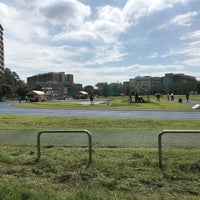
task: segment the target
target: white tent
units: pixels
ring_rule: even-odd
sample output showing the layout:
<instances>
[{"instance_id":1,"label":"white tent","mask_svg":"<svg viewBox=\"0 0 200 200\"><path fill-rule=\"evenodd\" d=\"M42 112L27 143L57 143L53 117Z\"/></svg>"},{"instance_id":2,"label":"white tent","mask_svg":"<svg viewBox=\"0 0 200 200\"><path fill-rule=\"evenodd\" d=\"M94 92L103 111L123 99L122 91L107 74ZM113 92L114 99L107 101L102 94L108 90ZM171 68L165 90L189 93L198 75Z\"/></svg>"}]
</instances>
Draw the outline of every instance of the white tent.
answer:
<instances>
[{"instance_id":1,"label":"white tent","mask_svg":"<svg viewBox=\"0 0 200 200\"><path fill-rule=\"evenodd\" d=\"M85 91L78 91L77 94L82 95L87 95L89 94Z\"/></svg>"},{"instance_id":2,"label":"white tent","mask_svg":"<svg viewBox=\"0 0 200 200\"><path fill-rule=\"evenodd\" d=\"M31 92L27 93L27 96L30 101L43 101L47 100L47 94L42 91L32 90Z\"/></svg>"},{"instance_id":3,"label":"white tent","mask_svg":"<svg viewBox=\"0 0 200 200\"><path fill-rule=\"evenodd\" d=\"M88 97L88 93L85 91L80 91L76 92L76 98L79 99L87 99Z\"/></svg>"}]
</instances>

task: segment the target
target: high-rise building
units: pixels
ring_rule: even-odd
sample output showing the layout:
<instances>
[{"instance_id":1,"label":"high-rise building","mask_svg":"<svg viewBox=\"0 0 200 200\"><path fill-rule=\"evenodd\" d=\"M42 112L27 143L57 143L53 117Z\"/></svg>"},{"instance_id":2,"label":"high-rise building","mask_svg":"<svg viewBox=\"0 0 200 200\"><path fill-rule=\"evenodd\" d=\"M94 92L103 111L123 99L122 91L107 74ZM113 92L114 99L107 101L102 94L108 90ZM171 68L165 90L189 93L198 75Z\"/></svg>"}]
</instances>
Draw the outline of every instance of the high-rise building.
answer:
<instances>
[{"instance_id":1,"label":"high-rise building","mask_svg":"<svg viewBox=\"0 0 200 200\"><path fill-rule=\"evenodd\" d=\"M145 88L145 89L149 90L156 87L160 87L161 85L161 78L159 77L144 76L140 77L142 76L137 76L136 78L132 79L129 80L129 85L130 87L135 89L136 90L141 88Z\"/></svg>"},{"instance_id":2,"label":"high-rise building","mask_svg":"<svg viewBox=\"0 0 200 200\"><path fill-rule=\"evenodd\" d=\"M171 89L179 84L181 84L183 86L185 84L189 85L193 84L197 82L196 78L192 76L181 74L183 73L178 74L168 73L167 72L163 78L162 76L162 82L163 88L167 91Z\"/></svg>"},{"instance_id":3,"label":"high-rise building","mask_svg":"<svg viewBox=\"0 0 200 200\"><path fill-rule=\"evenodd\" d=\"M32 88L33 84L37 84L46 85L54 83L54 84L57 83L66 83L65 76L66 76L64 72L50 72L48 73L40 74L32 76L33 77L28 77L27 79L27 83L30 88L31 86Z\"/></svg>"},{"instance_id":4,"label":"high-rise building","mask_svg":"<svg viewBox=\"0 0 200 200\"><path fill-rule=\"evenodd\" d=\"M49 72L47 73L39 74L29 77L27 77L27 84L30 89L33 88L34 88L34 86L38 84L43 87L43 91L44 91L47 93L51 93L54 95L61 96L65 94L68 94L67 88L69 87L67 86L74 86L73 79L73 75L71 74L66 74L63 72Z\"/></svg>"},{"instance_id":5,"label":"high-rise building","mask_svg":"<svg viewBox=\"0 0 200 200\"><path fill-rule=\"evenodd\" d=\"M3 28L0 23L0 72L2 72L4 68L4 50L3 35Z\"/></svg>"},{"instance_id":6,"label":"high-rise building","mask_svg":"<svg viewBox=\"0 0 200 200\"><path fill-rule=\"evenodd\" d=\"M71 74L66 74L65 77L67 85L68 84L73 84L73 75Z\"/></svg>"}]
</instances>

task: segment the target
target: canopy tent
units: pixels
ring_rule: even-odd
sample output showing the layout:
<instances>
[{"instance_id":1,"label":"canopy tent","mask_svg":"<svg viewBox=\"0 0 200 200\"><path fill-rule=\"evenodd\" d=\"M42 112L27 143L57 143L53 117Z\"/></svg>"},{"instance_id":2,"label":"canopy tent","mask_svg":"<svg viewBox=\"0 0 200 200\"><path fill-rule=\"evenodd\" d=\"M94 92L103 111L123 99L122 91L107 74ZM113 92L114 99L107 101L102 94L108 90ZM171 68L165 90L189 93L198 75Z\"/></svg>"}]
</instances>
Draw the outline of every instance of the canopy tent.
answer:
<instances>
[{"instance_id":1,"label":"canopy tent","mask_svg":"<svg viewBox=\"0 0 200 200\"><path fill-rule=\"evenodd\" d=\"M47 100L47 94L42 91L33 90L28 93L27 94L28 99L31 101L35 101L35 102L39 101L43 101Z\"/></svg>"},{"instance_id":2,"label":"canopy tent","mask_svg":"<svg viewBox=\"0 0 200 200\"><path fill-rule=\"evenodd\" d=\"M89 94L85 91L79 91L75 94L82 95L87 95Z\"/></svg>"},{"instance_id":3,"label":"canopy tent","mask_svg":"<svg viewBox=\"0 0 200 200\"><path fill-rule=\"evenodd\" d=\"M85 91L79 91L77 92L76 93L76 97L74 98L79 99L87 99L88 97L88 93Z\"/></svg>"}]
</instances>

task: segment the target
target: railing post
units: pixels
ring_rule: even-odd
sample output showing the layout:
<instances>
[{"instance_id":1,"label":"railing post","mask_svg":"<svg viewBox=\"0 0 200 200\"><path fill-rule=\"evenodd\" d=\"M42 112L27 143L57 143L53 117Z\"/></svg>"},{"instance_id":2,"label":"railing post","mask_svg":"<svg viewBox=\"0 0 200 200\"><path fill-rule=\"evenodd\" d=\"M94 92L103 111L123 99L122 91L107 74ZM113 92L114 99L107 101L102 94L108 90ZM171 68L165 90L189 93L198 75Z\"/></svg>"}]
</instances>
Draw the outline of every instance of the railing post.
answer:
<instances>
[{"instance_id":1,"label":"railing post","mask_svg":"<svg viewBox=\"0 0 200 200\"><path fill-rule=\"evenodd\" d=\"M159 167L161 168L163 167L162 162L162 135L166 133L200 133L200 130L164 130L160 132L158 136L158 151Z\"/></svg>"},{"instance_id":2,"label":"railing post","mask_svg":"<svg viewBox=\"0 0 200 200\"><path fill-rule=\"evenodd\" d=\"M158 137L158 148L159 162L159 167L162 168L162 133L164 132L161 132Z\"/></svg>"},{"instance_id":3,"label":"railing post","mask_svg":"<svg viewBox=\"0 0 200 200\"><path fill-rule=\"evenodd\" d=\"M87 169L90 165L92 160L92 138L91 134L87 131L87 132L89 139L89 159L86 167Z\"/></svg>"},{"instance_id":4,"label":"railing post","mask_svg":"<svg viewBox=\"0 0 200 200\"><path fill-rule=\"evenodd\" d=\"M36 162L38 162L40 158L41 154L40 149L40 136L42 132L39 132L37 136L37 157Z\"/></svg>"},{"instance_id":5,"label":"railing post","mask_svg":"<svg viewBox=\"0 0 200 200\"><path fill-rule=\"evenodd\" d=\"M88 151L89 155L88 160L86 167L87 169L90 165L92 160L92 137L89 131L85 130L46 130L38 132L37 139L37 157L36 162L38 162L41 156L40 145L41 147L40 140L41 134L46 133L86 133L88 136Z\"/></svg>"}]
</instances>

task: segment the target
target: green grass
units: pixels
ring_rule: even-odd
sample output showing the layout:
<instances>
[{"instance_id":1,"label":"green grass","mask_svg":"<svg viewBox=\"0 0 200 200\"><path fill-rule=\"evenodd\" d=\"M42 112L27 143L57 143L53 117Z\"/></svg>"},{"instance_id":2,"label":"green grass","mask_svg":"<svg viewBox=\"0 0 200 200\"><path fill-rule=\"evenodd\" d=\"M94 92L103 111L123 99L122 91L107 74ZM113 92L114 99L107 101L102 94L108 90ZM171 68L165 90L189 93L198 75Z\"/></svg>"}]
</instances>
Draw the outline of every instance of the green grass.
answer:
<instances>
[{"instance_id":1,"label":"green grass","mask_svg":"<svg viewBox=\"0 0 200 200\"><path fill-rule=\"evenodd\" d=\"M36 108L40 107L43 108L63 108L67 109L68 108L73 109L85 107L80 104L70 102L60 101L51 101L49 102L25 102L17 103L14 105L19 106L29 107Z\"/></svg>"},{"instance_id":2,"label":"green grass","mask_svg":"<svg viewBox=\"0 0 200 200\"><path fill-rule=\"evenodd\" d=\"M100 147L121 147L154 148L158 147L158 137L159 131L148 131L118 130L90 130L92 137L93 148ZM88 146L88 138L86 134L76 133L50 133L46 134L42 134L41 139L41 146L66 146L70 147L75 146L80 146L84 147ZM37 141L37 135L39 131L35 130L0 130L0 145L36 145ZM200 144L200 134L197 133L193 134L176 134L164 134L162 144L163 147L190 148L199 148Z\"/></svg>"},{"instance_id":3,"label":"green grass","mask_svg":"<svg viewBox=\"0 0 200 200\"><path fill-rule=\"evenodd\" d=\"M54 101L50 102L39 102L29 103L31 102L26 103L24 102L16 104L17 106L34 107L50 108L71 109L111 109L140 110L191 110L191 105L177 102L177 101L173 102L169 101L167 101L166 97L162 97L160 101L156 101L155 97L151 96L150 101L150 103L133 103L135 102L130 103L127 96L123 97L116 97L109 99L105 103L99 104L94 104L93 106L89 105L81 105L79 100L75 103L65 101L57 102ZM191 95L191 98L198 100L198 97L192 97Z\"/></svg>"},{"instance_id":4,"label":"green grass","mask_svg":"<svg viewBox=\"0 0 200 200\"><path fill-rule=\"evenodd\" d=\"M200 149L189 149L185 150L179 149L164 149L163 153L164 161L163 159L164 168L162 171L158 166L157 149L117 148L113 149L101 148L95 148L93 154L93 158L91 166L85 170L85 164L87 160L87 152L85 148L66 148L62 147L50 148L42 148L42 156L40 161L36 163L36 148L23 146L0 146L0 172L1 176L0 187L0 199L9 200L22 200L29 199L34 200L38 199L43 200L49 199L54 200L108 200L113 199L117 200L138 199L153 199L157 200L164 199L181 199L191 199L195 200L199 199L200 193L199 189L200 183Z\"/></svg>"},{"instance_id":5,"label":"green grass","mask_svg":"<svg viewBox=\"0 0 200 200\"><path fill-rule=\"evenodd\" d=\"M156 131L167 129L187 129L185 130L192 129L199 129L200 125L200 120L173 120L151 119L131 119L97 118L92 118L70 117L55 117L33 116L24 116L8 115L4 115L0 114L0 129L33 129L37 130L44 129L77 129L100 130L158 130Z\"/></svg>"}]
</instances>

